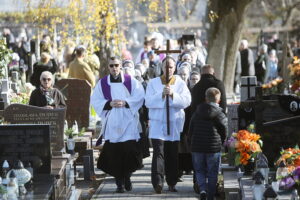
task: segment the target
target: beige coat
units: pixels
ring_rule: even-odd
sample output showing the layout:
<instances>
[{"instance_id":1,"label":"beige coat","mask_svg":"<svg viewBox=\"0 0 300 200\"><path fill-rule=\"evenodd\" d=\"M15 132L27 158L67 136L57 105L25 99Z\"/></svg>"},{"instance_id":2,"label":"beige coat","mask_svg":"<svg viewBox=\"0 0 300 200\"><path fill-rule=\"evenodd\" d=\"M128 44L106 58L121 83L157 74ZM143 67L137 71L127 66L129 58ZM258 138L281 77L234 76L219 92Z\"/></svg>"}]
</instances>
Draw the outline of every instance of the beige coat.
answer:
<instances>
[{"instance_id":1,"label":"beige coat","mask_svg":"<svg viewBox=\"0 0 300 200\"><path fill-rule=\"evenodd\" d=\"M69 73L68 77L71 78L75 78L79 79L86 80L91 84L92 88L95 86L95 77L89 65L83 61L77 58L75 58L70 64Z\"/></svg>"}]
</instances>

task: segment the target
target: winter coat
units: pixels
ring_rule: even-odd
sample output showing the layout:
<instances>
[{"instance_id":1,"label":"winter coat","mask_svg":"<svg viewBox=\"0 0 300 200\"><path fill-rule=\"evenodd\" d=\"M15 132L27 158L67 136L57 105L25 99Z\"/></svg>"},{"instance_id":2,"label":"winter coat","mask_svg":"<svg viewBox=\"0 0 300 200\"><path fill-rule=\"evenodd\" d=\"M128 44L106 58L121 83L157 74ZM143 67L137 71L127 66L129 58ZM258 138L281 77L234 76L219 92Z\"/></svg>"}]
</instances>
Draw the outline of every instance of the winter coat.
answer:
<instances>
[{"instance_id":1,"label":"winter coat","mask_svg":"<svg viewBox=\"0 0 300 200\"><path fill-rule=\"evenodd\" d=\"M205 103L203 103L198 106L196 111L193 115L190 124L189 136L191 143L191 152L210 153L215 153L221 151L221 146L225 140L227 135L227 119L226 115L222 112L222 108L221 108L216 105Z\"/></svg>"}]
</instances>

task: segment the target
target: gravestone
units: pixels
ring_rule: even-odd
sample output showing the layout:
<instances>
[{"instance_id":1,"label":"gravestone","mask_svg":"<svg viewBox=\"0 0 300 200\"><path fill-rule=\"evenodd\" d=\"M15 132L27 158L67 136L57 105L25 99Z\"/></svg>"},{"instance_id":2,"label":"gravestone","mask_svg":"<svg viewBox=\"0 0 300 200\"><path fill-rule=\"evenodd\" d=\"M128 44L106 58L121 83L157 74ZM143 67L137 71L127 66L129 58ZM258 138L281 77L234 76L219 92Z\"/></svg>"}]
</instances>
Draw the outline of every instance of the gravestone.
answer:
<instances>
[{"instance_id":1,"label":"gravestone","mask_svg":"<svg viewBox=\"0 0 300 200\"><path fill-rule=\"evenodd\" d=\"M64 148L64 128L65 112L65 108L55 109L48 109L40 107L33 106L20 104L12 104L5 109L3 114L4 120L12 124L49 124L50 126L51 150L52 154L56 154L56 152L61 152Z\"/></svg>"},{"instance_id":2,"label":"gravestone","mask_svg":"<svg viewBox=\"0 0 300 200\"><path fill-rule=\"evenodd\" d=\"M239 116L239 128L243 129L252 122L255 122L256 126L256 132L261 135L263 142L263 146L262 150L267 157L268 158L270 167L273 167L276 160L279 156L282 148L286 149L290 147L292 148L296 145L300 145L300 131L299 127L300 121L300 100L298 97L290 95L274 95L262 96L259 86L260 90L256 90L257 95L255 100L242 102L239 108L240 109Z\"/></svg>"},{"instance_id":3,"label":"gravestone","mask_svg":"<svg viewBox=\"0 0 300 200\"><path fill-rule=\"evenodd\" d=\"M241 102L242 102L248 99L256 97L255 96L255 89L257 85L257 81L256 76L242 76L241 78L240 97Z\"/></svg>"},{"instance_id":4,"label":"gravestone","mask_svg":"<svg viewBox=\"0 0 300 200\"><path fill-rule=\"evenodd\" d=\"M89 113L90 105L91 86L86 80L74 79L63 79L59 81L54 85L63 93L63 94L66 98L67 110L66 114L66 118L68 122L68 126L71 127L73 124L75 120L76 120L80 129L83 127L89 127L89 119L90 111Z\"/></svg>"},{"instance_id":5,"label":"gravestone","mask_svg":"<svg viewBox=\"0 0 300 200\"><path fill-rule=\"evenodd\" d=\"M4 107L6 107L10 104L9 93L9 80L7 79L2 79L1 82L1 98L3 99L4 103Z\"/></svg>"},{"instance_id":6,"label":"gravestone","mask_svg":"<svg viewBox=\"0 0 300 200\"><path fill-rule=\"evenodd\" d=\"M33 169L34 174L50 174L51 170L51 164L50 141L50 125L37 125L29 124L27 125L0 125L0 159L1 167L4 160L8 160L11 166L15 161L20 160L24 163L30 162Z\"/></svg>"},{"instance_id":7,"label":"gravestone","mask_svg":"<svg viewBox=\"0 0 300 200\"><path fill-rule=\"evenodd\" d=\"M237 104L229 104L228 106L227 104L228 113L227 111L228 125L228 139L232 134L233 132L237 132L238 130L238 109L239 105Z\"/></svg>"}]
</instances>

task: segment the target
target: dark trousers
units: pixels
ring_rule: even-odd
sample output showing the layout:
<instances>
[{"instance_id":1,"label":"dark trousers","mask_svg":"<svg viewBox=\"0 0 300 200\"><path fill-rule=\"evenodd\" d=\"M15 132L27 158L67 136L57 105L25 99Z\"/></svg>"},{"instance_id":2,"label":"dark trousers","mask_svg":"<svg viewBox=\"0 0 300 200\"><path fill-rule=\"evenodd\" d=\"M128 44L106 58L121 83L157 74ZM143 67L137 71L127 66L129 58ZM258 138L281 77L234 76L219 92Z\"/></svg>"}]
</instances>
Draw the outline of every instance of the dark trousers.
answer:
<instances>
[{"instance_id":1,"label":"dark trousers","mask_svg":"<svg viewBox=\"0 0 300 200\"><path fill-rule=\"evenodd\" d=\"M164 178L164 174L166 177L166 181L169 186L175 186L177 182L178 178L178 141L165 141L157 139L152 139L153 153L152 163L151 174L151 178L152 184L154 188L158 185L163 186Z\"/></svg>"},{"instance_id":2,"label":"dark trousers","mask_svg":"<svg viewBox=\"0 0 300 200\"><path fill-rule=\"evenodd\" d=\"M115 180L117 187L124 187L125 182L129 180L130 180L130 178L132 174L133 173L129 173L127 174L123 177L115 177Z\"/></svg>"}]
</instances>

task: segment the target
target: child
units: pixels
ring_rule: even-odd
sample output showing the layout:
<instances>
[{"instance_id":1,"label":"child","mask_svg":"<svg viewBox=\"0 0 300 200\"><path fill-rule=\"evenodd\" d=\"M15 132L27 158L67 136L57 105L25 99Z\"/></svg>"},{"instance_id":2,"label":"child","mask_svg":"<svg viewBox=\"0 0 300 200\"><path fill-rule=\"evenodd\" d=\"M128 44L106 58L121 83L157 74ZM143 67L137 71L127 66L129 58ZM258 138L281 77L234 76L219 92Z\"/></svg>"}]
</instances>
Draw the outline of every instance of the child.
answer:
<instances>
[{"instance_id":1,"label":"child","mask_svg":"<svg viewBox=\"0 0 300 200\"><path fill-rule=\"evenodd\" d=\"M196 112L193 114L190 125L190 130L189 135L191 139L191 146L193 165L196 176L196 179L200 189L200 200L213 200L215 194L219 168L221 156L221 147L226 138L227 132L227 118L219 106L220 99L221 93L217 88L212 87L207 89L205 94L206 102L198 105Z\"/></svg>"}]
</instances>

